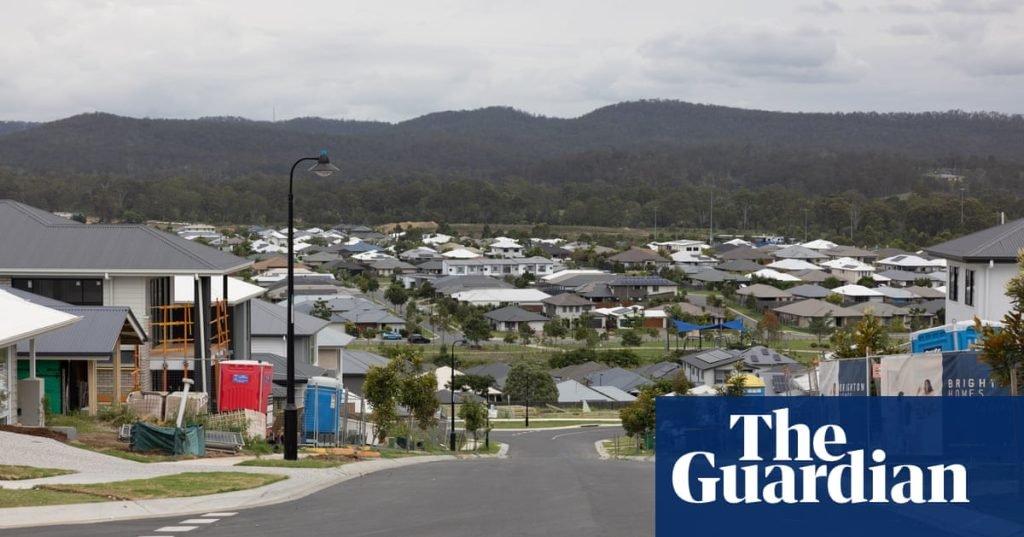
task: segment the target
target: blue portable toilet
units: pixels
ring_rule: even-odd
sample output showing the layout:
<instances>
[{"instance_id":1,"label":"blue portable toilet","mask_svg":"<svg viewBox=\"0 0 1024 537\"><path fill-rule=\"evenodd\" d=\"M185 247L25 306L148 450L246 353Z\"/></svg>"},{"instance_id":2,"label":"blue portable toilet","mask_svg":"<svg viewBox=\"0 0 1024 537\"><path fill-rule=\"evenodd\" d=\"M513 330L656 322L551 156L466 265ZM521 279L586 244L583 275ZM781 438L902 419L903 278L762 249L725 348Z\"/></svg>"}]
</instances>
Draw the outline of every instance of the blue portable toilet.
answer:
<instances>
[{"instance_id":1,"label":"blue portable toilet","mask_svg":"<svg viewBox=\"0 0 1024 537\"><path fill-rule=\"evenodd\" d=\"M952 352L970 350L972 345L978 342L979 336L973 321L961 321L938 327L917 331L911 334L911 353L920 353L932 351ZM982 321L983 326L992 326L998 329L1002 327L1002 323L994 321Z\"/></svg>"},{"instance_id":2,"label":"blue portable toilet","mask_svg":"<svg viewBox=\"0 0 1024 537\"><path fill-rule=\"evenodd\" d=\"M340 409L343 399L343 386L340 380L329 377L310 377L306 385L303 427L303 437L305 443L314 445L327 444L337 444L340 440L339 433Z\"/></svg>"}]
</instances>

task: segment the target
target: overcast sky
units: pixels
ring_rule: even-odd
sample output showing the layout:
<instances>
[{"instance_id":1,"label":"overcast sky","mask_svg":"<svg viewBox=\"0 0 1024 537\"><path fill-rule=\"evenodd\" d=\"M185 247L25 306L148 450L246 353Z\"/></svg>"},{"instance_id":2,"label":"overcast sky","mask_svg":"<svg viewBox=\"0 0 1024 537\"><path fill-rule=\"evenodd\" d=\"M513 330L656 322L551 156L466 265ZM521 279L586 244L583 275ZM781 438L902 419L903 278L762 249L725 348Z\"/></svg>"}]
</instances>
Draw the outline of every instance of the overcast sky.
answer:
<instances>
[{"instance_id":1,"label":"overcast sky","mask_svg":"<svg viewBox=\"0 0 1024 537\"><path fill-rule=\"evenodd\" d=\"M0 29L0 120L50 120L83 112L102 111L131 116L191 118L216 114L264 119L306 116L397 121L436 111L506 105L539 114L570 117L622 100L657 98L786 111L913 111L958 109L1024 113L1024 12L1022 0L515 0L319 1L139 0L36 0L5 3Z\"/></svg>"}]
</instances>

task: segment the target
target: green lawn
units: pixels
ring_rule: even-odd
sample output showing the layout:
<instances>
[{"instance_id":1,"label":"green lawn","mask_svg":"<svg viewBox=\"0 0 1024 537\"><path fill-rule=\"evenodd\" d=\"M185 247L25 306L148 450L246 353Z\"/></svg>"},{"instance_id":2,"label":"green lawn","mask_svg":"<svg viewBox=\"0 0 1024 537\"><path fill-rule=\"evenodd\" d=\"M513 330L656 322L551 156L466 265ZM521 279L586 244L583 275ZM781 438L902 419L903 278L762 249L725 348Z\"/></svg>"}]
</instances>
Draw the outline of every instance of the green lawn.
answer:
<instances>
[{"instance_id":1,"label":"green lawn","mask_svg":"<svg viewBox=\"0 0 1024 537\"><path fill-rule=\"evenodd\" d=\"M0 481L9 480L21 480L43 478L70 474L77 473L71 470L48 468L40 468L28 466L8 465L0 465Z\"/></svg>"},{"instance_id":2,"label":"green lawn","mask_svg":"<svg viewBox=\"0 0 1024 537\"><path fill-rule=\"evenodd\" d=\"M636 447L636 442L633 438L625 437L619 437L618 439L606 440L603 442L603 446L607 451L610 456L615 457L638 456L650 456L655 454L650 450L641 450Z\"/></svg>"},{"instance_id":3,"label":"green lawn","mask_svg":"<svg viewBox=\"0 0 1024 537\"><path fill-rule=\"evenodd\" d=\"M232 472L187 472L178 474L146 479L91 484L48 485L39 488L43 490L87 495L114 500L141 500L161 498L189 497L251 489L267 485L287 478L287 476L279 475Z\"/></svg>"},{"instance_id":4,"label":"green lawn","mask_svg":"<svg viewBox=\"0 0 1024 537\"><path fill-rule=\"evenodd\" d=\"M0 508L26 507L37 506L103 502L107 500L96 496L48 490L28 489L0 489Z\"/></svg>"},{"instance_id":5,"label":"green lawn","mask_svg":"<svg viewBox=\"0 0 1024 537\"><path fill-rule=\"evenodd\" d=\"M352 461L348 459L343 459L337 458L333 459L319 458L305 458L293 461L281 459L256 459L240 462L235 466L258 467L267 467L300 468L307 469L330 468L337 467Z\"/></svg>"}]
</instances>

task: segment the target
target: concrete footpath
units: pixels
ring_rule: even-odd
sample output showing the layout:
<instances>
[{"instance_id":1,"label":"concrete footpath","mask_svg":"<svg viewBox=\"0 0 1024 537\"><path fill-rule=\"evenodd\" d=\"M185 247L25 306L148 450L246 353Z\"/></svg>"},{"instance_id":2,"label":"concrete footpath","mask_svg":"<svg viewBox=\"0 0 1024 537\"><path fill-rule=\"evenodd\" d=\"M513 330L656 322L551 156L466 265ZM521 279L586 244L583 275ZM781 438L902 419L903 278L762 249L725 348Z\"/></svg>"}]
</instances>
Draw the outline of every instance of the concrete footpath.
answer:
<instances>
[{"instance_id":1,"label":"concrete footpath","mask_svg":"<svg viewBox=\"0 0 1024 537\"><path fill-rule=\"evenodd\" d=\"M106 522L120 520L201 514L213 511L230 511L263 506L295 500L340 483L372 473L432 462L458 460L454 455L418 456L396 459L382 459L356 462L329 469L300 469L245 467L232 467L231 471L251 471L288 475L288 479L266 486L248 490L213 495L155 500L110 502L0 509L0 529L23 527ZM178 472L197 471L197 465L179 465Z\"/></svg>"}]
</instances>

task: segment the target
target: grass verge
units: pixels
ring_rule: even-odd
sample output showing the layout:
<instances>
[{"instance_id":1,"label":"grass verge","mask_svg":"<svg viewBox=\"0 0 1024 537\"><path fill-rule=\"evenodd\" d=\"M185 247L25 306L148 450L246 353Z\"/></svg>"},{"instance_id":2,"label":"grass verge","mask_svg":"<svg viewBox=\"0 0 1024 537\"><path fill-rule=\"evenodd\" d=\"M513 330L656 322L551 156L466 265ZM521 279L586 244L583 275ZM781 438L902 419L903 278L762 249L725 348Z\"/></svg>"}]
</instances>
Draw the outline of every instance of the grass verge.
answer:
<instances>
[{"instance_id":1,"label":"grass verge","mask_svg":"<svg viewBox=\"0 0 1024 537\"><path fill-rule=\"evenodd\" d=\"M29 466L9 465L0 465L0 481L15 480L22 480L43 478L71 474L76 472L71 470L48 468L41 468Z\"/></svg>"},{"instance_id":2,"label":"grass verge","mask_svg":"<svg viewBox=\"0 0 1024 537\"><path fill-rule=\"evenodd\" d=\"M635 439L625 437L621 437L616 440L604 440L603 446L611 457L616 457L639 456L644 456L648 457L654 455L653 450L641 450L637 448Z\"/></svg>"},{"instance_id":3,"label":"grass verge","mask_svg":"<svg viewBox=\"0 0 1024 537\"><path fill-rule=\"evenodd\" d=\"M188 472L178 474L146 479L91 484L48 485L37 488L41 490L87 495L112 500L139 500L199 496L245 490L264 486L288 478L282 475L259 474L236 472Z\"/></svg>"},{"instance_id":4,"label":"grass verge","mask_svg":"<svg viewBox=\"0 0 1024 537\"><path fill-rule=\"evenodd\" d=\"M98 447L79 442L73 442L69 445L79 448L110 456L116 457L136 462L144 463L163 462L173 461L192 457L181 456L177 457L163 454L155 454L132 452L120 449Z\"/></svg>"},{"instance_id":5,"label":"grass verge","mask_svg":"<svg viewBox=\"0 0 1024 537\"><path fill-rule=\"evenodd\" d=\"M0 489L0 508L26 507L101 502L106 500L101 497L79 494L48 490L30 489Z\"/></svg>"}]
</instances>

